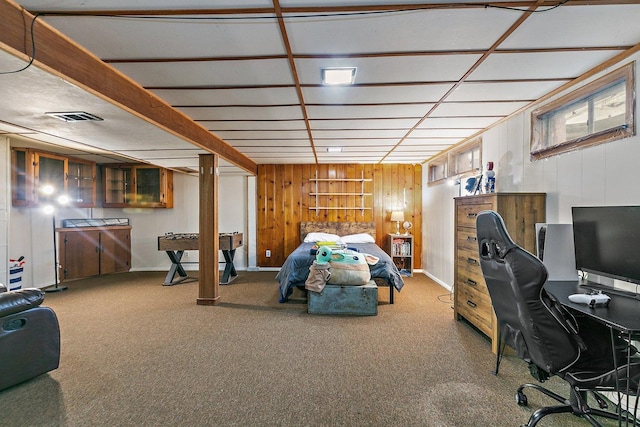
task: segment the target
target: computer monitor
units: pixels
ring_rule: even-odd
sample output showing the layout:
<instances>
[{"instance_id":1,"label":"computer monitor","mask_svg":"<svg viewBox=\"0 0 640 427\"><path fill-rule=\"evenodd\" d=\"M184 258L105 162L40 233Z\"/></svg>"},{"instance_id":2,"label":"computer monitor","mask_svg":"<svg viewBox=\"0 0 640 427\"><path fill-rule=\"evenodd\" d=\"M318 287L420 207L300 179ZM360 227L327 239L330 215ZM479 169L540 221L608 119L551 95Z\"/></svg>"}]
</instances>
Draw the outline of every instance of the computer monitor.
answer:
<instances>
[{"instance_id":1,"label":"computer monitor","mask_svg":"<svg viewBox=\"0 0 640 427\"><path fill-rule=\"evenodd\" d=\"M640 284L640 206L600 206L596 207L572 207L576 268L581 271L636 284Z\"/></svg>"}]
</instances>

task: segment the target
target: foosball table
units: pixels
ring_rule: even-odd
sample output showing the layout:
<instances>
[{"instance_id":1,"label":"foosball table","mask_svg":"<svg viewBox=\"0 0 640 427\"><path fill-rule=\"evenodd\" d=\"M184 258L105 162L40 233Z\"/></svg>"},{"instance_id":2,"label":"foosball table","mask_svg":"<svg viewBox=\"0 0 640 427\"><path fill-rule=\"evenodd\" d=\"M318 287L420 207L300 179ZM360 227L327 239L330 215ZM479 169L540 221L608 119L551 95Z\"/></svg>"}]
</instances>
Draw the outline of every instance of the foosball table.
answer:
<instances>
[{"instance_id":1,"label":"foosball table","mask_svg":"<svg viewBox=\"0 0 640 427\"><path fill-rule=\"evenodd\" d=\"M186 250L199 250L199 233L167 233L158 237L158 250L166 252L172 264L163 284L167 286L173 285L181 282L188 278L188 276L181 262L183 255ZM237 272L233 263L236 248L243 246L243 233L233 232L235 233L219 233L219 248L222 252L225 260L225 268L222 276L220 279L220 284L224 285L228 284L238 276ZM175 277L177 273L178 278Z\"/></svg>"}]
</instances>

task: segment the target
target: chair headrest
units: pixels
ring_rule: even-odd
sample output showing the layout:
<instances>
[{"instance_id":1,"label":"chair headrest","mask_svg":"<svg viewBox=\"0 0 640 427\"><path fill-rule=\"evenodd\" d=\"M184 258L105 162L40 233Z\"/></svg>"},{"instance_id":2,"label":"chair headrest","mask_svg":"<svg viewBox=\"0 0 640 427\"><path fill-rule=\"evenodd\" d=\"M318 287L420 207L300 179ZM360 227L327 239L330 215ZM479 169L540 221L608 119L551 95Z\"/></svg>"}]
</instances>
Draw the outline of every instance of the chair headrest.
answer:
<instances>
[{"instance_id":1,"label":"chair headrest","mask_svg":"<svg viewBox=\"0 0 640 427\"><path fill-rule=\"evenodd\" d=\"M497 258L502 259L509 251L518 246L512 239L508 233L503 220L495 211L483 211L478 214L476 221L477 236L480 250L480 256L485 259L490 258Z\"/></svg>"}]
</instances>

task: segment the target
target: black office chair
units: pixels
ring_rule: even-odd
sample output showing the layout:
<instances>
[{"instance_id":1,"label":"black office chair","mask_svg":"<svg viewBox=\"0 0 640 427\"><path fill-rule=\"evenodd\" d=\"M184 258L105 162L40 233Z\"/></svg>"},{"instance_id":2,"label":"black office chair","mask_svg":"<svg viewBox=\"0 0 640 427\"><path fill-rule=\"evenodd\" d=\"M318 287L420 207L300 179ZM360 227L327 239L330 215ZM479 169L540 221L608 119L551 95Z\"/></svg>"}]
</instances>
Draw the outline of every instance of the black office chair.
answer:
<instances>
[{"instance_id":1,"label":"black office chair","mask_svg":"<svg viewBox=\"0 0 640 427\"><path fill-rule=\"evenodd\" d=\"M533 388L562 403L558 406L542 407L532 414L526 426L533 427L546 415L557 413L570 413L585 418L594 426L602 426L593 416L598 416L633 423L635 419L630 414L605 411L606 403L597 391L621 391L630 390L637 395L640 376L640 360L634 355L635 349L605 326L587 318L571 314L563 307L543 287L547 279L547 270L539 259L516 244L510 237L501 216L493 211L482 211L476 221L481 266L498 322L500 334L495 374L497 374L506 344L512 347L520 358L528 362L531 375L541 383L555 374L570 384L570 395L568 399L536 384L525 384L519 387L516 394L516 401L522 406L528 405L523 389ZM591 390L600 408L588 407L587 394Z\"/></svg>"}]
</instances>

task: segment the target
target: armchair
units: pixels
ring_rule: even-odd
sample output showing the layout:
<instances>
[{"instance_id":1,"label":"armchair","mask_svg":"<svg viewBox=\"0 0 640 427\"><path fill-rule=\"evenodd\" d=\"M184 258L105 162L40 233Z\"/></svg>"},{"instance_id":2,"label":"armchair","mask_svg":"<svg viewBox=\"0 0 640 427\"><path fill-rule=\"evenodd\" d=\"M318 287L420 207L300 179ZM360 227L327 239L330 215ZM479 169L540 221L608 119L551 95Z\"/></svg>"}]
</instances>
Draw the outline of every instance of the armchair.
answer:
<instances>
[{"instance_id":1,"label":"armchair","mask_svg":"<svg viewBox=\"0 0 640 427\"><path fill-rule=\"evenodd\" d=\"M4 292L0 289L0 365L2 372L0 376L0 391L7 388L28 380L57 368L59 364L60 352L60 338L59 327L56 315L51 308L39 306L44 299L44 294L41 290L33 288L14 291Z\"/></svg>"},{"instance_id":2,"label":"armchair","mask_svg":"<svg viewBox=\"0 0 640 427\"><path fill-rule=\"evenodd\" d=\"M553 376L558 376L568 383L570 390L568 399L536 384L525 384L519 387L516 394L517 403L526 407L528 399L523 390L528 387L537 390L561 403L561 405L540 408L531 415L526 426L533 427L546 415L558 413L570 413L585 418L594 426L602 426L593 416L625 421L627 415L606 411L606 401L595 391L625 391L629 380L629 389L637 393L640 377L640 360L634 355L635 349L605 326L580 316L573 315L559 304L553 295L545 291L543 287L547 279L547 270L540 260L516 244L510 237L501 216L493 211L483 211L478 216L476 222L481 267L497 319L500 333L495 373L496 375L506 345L512 347L520 358L529 363L529 371L540 383ZM600 408L589 407L587 400L589 390L593 395ZM634 422L630 415L628 421ZM589 332L582 334L583 329Z\"/></svg>"}]
</instances>

